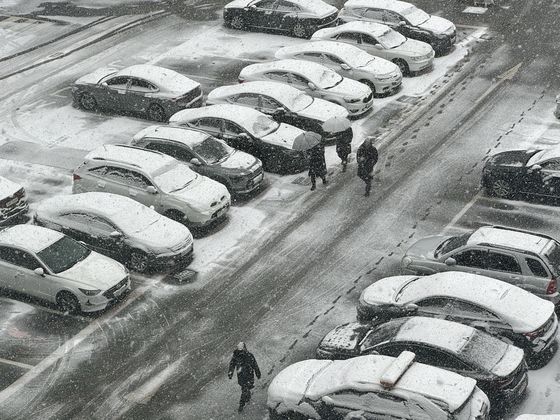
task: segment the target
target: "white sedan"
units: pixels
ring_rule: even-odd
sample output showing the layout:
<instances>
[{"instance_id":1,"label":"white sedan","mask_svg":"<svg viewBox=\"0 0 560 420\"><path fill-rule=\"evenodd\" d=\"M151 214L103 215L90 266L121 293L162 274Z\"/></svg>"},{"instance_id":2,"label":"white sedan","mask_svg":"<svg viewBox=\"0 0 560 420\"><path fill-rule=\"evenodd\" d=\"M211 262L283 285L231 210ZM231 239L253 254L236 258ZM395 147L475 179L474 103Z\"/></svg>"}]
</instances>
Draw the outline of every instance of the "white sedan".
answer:
<instances>
[{"instance_id":1,"label":"white sedan","mask_svg":"<svg viewBox=\"0 0 560 420\"><path fill-rule=\"evenodd\" d=\"M365 84L343 77L327 67L316 63L293 59L286 59L269 62L252 64L242 69L239 75L239 82L263 80L280 82L304 91L311 96L327 100L345 107L352 116L362 115L371 110L373 103L373 94L370 88Z\"/></svg>"},{"instance_id":2,"label":"white sedan","mask_svg":"<svg viewBox=\"0 0 560 420\"><path fill-rule=\"evenodd\" d=\"M125 267L116 261L92 251L64 234L43 227L31 225L16 225L0 230L0 287L41 300L57 304L62 311L72 313L81 312L93 312L105 309L108 304L116 300L130 289L130 277Z\"/></svg>"},{"instance_id":3,"label":"white sedan","mask_svg":"<svg viewBox=\"0 0 560 420\"><path fill-rule=\"evenodd\" d=\"M314 41L281 48L275 54L276 59L294 59L310 61L327 67L347 78L356 80L369 86L374 94L388 94L395 93L402 84L402 73L397 65L384 59L371 55L357 47L345 43L329 41Z\"/></svg>"},{"instance_id":4,"label":"white sedan","mask_svg":"<svg viewBox=\"0 0 560 420\"><path fill-rule=\"evenodd\" d=\"M389 60L398 65L404 75L415 73L428 69L432 67L435 54L434 50L428 43L407 38L387 25L364 21L353 21L334 27L321 29L313 34L312 40L325 40L343 42L357 47L372 55Z\"/></svg>"}]
</instances>

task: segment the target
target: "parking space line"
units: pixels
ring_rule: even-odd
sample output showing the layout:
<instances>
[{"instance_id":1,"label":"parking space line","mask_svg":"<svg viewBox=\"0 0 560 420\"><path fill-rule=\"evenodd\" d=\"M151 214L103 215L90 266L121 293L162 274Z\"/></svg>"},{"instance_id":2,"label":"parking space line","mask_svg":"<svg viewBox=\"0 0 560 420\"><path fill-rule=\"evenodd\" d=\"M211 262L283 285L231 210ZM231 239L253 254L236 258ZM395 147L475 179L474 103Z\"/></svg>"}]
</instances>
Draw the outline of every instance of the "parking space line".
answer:
<instances>
[{"instance_id":1,"label":"parking space line","mask_svg":"<svg viewBox=\"0 0 560 420\"><path fill-rule=\"evenodd\" d=\"M11 365L22 368L28 370L32 369L35 366L27 364L10 360L6 359L0 358L0 363Z\"/></svg>"},{"instance_id":2,"label":"parking space line","mask_svg":"<svg viewBox=\"0 0 560 420\"><path fill-rule=\"evenodd\" d=\"M461 219L464 215L474 204L481 196L481 191L479 191L453 218L445 228L441 231L440 235L446 235L449 230Z\"/></svg>"}]
</instances>

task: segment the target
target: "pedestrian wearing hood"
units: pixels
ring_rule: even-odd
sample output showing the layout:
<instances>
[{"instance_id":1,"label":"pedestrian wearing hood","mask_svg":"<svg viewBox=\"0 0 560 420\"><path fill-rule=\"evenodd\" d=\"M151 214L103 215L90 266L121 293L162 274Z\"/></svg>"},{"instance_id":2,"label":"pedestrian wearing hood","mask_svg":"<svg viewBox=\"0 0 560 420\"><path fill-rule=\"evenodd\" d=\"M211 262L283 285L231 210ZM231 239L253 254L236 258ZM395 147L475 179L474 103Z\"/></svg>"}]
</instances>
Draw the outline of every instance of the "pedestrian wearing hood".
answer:
<instances>
[{"instance_id":1,"label":"pedestrian wearing hood","mask_svg":"<svg viewBox=\"0 0 560 420\"><path fill-rule=\"evenodd\" d=\"M370 196L371 186L373 177L372 175L373 169L378 160L378 152L372 142L371 138L366 138L357 151L358 170L357 176L365 182L365 196Z\"/></svg>"},{"instance_id":2,"label":"pedestrian wearing hood","mask_svg":"<svg viewBox=\"0 0 560 420\"><path fill-rule=\"evenodd\" d=\"M353 135L352 129L350 129L345 131L343 135L339 136L336 143L336 152L338 156L341 160L342 166L342 172L345 172L348 162L348 156L351 152L351 146Z\"/></svg>"},{"instance_id":3,"label":"pedestrian wearing hood","mask_svg":"<svg viewBox=\"0 0 560 420\"><path fill-rule=\"evenodd\" d=\"M324 186L328 183L326 177L327 171L325 157L325 150L323 144L318 144L307 151L308 155L309 169L308 175L309 175L311 179L311 191L316 190L316 178L319 177L322 179Z\"/></svg>"},{"instance_id":4,"label":"pedestrian wearing hood","mask_svg":"<svg viewBox=\"0 0 560 420\"><path fill-rule=\"evenodd\" d=\"M228 374L229 379L232 379L235 370L237 373L237 379L241 389L241 396L240 398L238 412L241 413L244 407L251 400L251 390L254 386L254 377L261 378L261 373L255 358L252 353L249 352L244 342L240 342L234 351L229 365Z\"/></svg>"}]
</instances>

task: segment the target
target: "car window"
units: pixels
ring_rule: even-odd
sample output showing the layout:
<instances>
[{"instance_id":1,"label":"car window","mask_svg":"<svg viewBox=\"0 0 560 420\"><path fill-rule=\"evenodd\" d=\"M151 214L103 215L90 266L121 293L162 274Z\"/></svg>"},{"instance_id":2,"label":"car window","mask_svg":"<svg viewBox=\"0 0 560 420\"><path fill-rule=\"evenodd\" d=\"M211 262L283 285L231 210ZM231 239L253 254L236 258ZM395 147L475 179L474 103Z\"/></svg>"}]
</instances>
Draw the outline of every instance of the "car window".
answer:
<instances>
[{"instance_id":1,"label":"car window","mask_svg":"<svg viewBox=\"0 0 560 420\"><path fill-rule=\"evenodd\" d=\"M487 265L488 269L498 271L513 273L521 273L521 268L518 262L514 256L490 251L487 256Z\"/></svg>"},{"instance_id":2,"label":"car window","mask_svg":"<svg viewBox=\"0 0 560 420\"><path fill-rule=\"evenodd\" d=\"M107 172L110 169L106 166L102 166L100 167L92 168L88 170L88 172L99 176L104 176Z\"/></svg>"},{"instance_id":3,"label":"car window","mask_svg":"<svg viewBox=\"0 0 560 420\"><path fill-rule=\"evenodd\" d=\"M366 9L363 14L365 18L378 21L382 21L383 19L383 11L378 9Z\"/></svg>"},{"instance_id":4,"label":"car window","mask_svg":"<svg viewBox=\"0 0 560 420\"><path fill-rule=\"evenodd\" d=\"M417 355L416 360L421 363L437 366L445 369L458 370L462 370L469 369L469 366L453 355L443 350L433 348L423 345L412 345L410 351L412 351Z\"/></svg>"},{"instance_id":5,"label":"car window","mask_svg":"<svg viewBox=\"0 0 560 420\"><path fill-rule=\"evenodd\" d=\"M547 271L541 263L541 262L535 259L531 258L526 258L525 260L527 264L533 275L537 276L538 277L549 277L549 275Z\"/></svg>"},{"instance_id":6,"label":"car window","mask_svg":"<svg viewBox=\"0 0 560 420\"><path fill-rule=\"evenodd\" d=\"M321 63L323 59L322 54L320 53L306 52L308 53L301 53L296 55L295 58L303 60L313 61L314 62Z\"/></svg>"},{"instance_id":7,"label":"car window","mask_svg":"<svg viewBox=\"0 0 560 420\"><path fill-rule=\"evenodd\" d=\"M476 250L468 250L459 252L452 256L456 261L456 264L460 266L470 267L477 268L486 268L486 262L485 262L487 251L480 250L474 249Z\"/></svg>"},{"instance_id":8,"label":"car window","mask_svg":"<svg viewBox=\"0 0 560 420\"><path fill-rule=\"evenodd\" d=\"M70 222L70 225L75 224L80 225L80 230L90 232L94 231L99 232L111 233L117 229L109 223L109 222L97 217L88 214L82 213L68 213L61 216L66 222Z\"/></svg>"},{"instance_id":9,"label":"car window","mask_svg":"<svg viewBox=\"0 0 560 420\"><path fill-rule=\"evenodd\" d=\"M301 76L296 74L290 74L290 83L301 86L307 87L308 81L308 80Z\"/></svg>"},{"instance_id":10,"label":"car window","mask_svg":"<svg viewBox=\"0 0 560 420\"><path fill-rule=\"evenodd\" d=\"M371 45L375 45L379 43L375 38L369 35L364 35L366 34L362 35L362 42L365 44Z\"/></svg>"},{"instance_id":11,"label":"car window","mask_svg":"<svg viewBox=\"0 0 560 420\"><path fill-rule=\"evenodd\" d=\"M284 72L267 72L269 73L265 73L265 75L269 80L276 81L284 83L289 83L290 79L288 73Z\"/></svg>"},{"instance_id":12,"label":"car window","mask_svg":"<svg viewBox=\"0 0 560 420\"><path fill-rule=\"evenodd\" d=\"M541 167L546 170L556 171L560 171L560 159L551 159L541 164Z\"/></svg>"},{"instance_id":13,"label":"car window","mask_svg":"<svg viewBox=\"0 0 560 420\"><path fill-rule=\"evenodd\" d=\"M229 121L224 121L224 134L228 135L232 135L236 136L244 132L244 130L235 124Z\"/></svg>"},{"instance_id":14,"label":"car window","mask_svg":"<svg viewBox=\"0 0 560 420\"><path fill-rule=\"evenodd\" d=\"M0 247L0 260L17 266L31 270L41 267L39 261L32 255L28 253L21 250L9 247Z\"/></svg>"},{"instance_id":15,"label":"car window","mask_svg":"<svg viewBox=\"0 0 560 420\"><path fill-rule=\"evenodd\" d=\"M499 318L489 311L475 304L468 302L456 300L451 304L451 309L453 314L457 314L461 316L478 318L479 319L486 319L499 320Z\"/></svg>"},{"instance_id":16,"label":"car window","mask_svg":"<svg viewBox=\"0 0 560 420\"><path fill-rule=\"evenodd\" d=\"M105 219L98 217L95 216L91 217L91 227L95 230L99 232L109 234L114 231L117 230L116 227L111 224L106 220L103 220Z\"/></svg>"},{"instance_id":17,"label":"car window","mask_svg":"<svg viewBox=\"0 0 560 420\"><path fill-rule=\"evenodd\" d=\"M157 88L152 84L144 80L135 78L131 78L131 80L130 89L135 91L142 92L151 92L157 90Z\"/></svg>"},{"instance_id":18,"label":"car window","mask_svg":"<svg viewBox=\"0 0 560 420\"><path fill-rule=\"evenodd\" d=\"M274 9L275 4L277 0L264 0L255 4L257 8L262 9L270 10Z\"/></svg>"},{"instance_id":19,"label":"car window","mask_svg":"<svg viewBox=\"0 0 560 420\"><path fill-rule=\"evenodd\" d=\"M436 248L435 252L435 256L438 257L446 254L454 250L467 244L468 240L472 234L472 232L468 232L458 236L454 236L449 238L445 240Z\"/></svg>"},{"instance_id":20,"label":"car window","mask_svg":"<svg viewBox=\"0 0 560 420\"><path fill-rule=\"evenodd\" d=\"M255 108L259 106L259 98L257 95L253 94L239 94L241 95L237 95L237 96L234 100L237 104L241 104L250 106Z\"/></svg>"},{"instance_id":21,"label":"car window","mask_svg":"<svg viewBox=\"0 0 560 420\"><path fill-rule=\"evenodd\" d=\"M275 110L282 107L282 104L281 104L277 101L269 97L261 97L262 103L261 101L261 106L263 109L270 110Z\"/></svg>"},{"instance_id":22,"label":"car window","mask_svg":"<svg viewBox=\"0 0 560 420\"><path fill-rule=\"evenodd\" d=\"M362 42L362 35L358 33L348 32L344 32L339 34L335 37L338 40L348 42L356 43L358 44Z\"/></svg>"},{"instance_id":23,"label":"car window","mask_svg":"<svg viewBox=\"0 0 560 420\"><path fill-rule=\"evenodd\" d=\"M129 170L122 168L112 167L108 167L105 177L111 180L128 186L142 189L146 189L146 187L152 185L152 184L146 177L139 173Z\"/></svg>"},{"instance_id":24,"label":"car window","mask_svg":"<svg viewBox=\"0 0 560 420\"><path fill-rule=\"evenodd\" d=\"M444 312L449 306L451 302L449 299L440 297L428 297L415 302L419 307L425 310L437 312Z\"/></svg>"},{"instance_id":25,"label":"car window","mask_svg":"<svg viewBox=\"0 0 560 420\"><path fill-rule=\"evenodd\" d=\"M401 21L403 20L399 15L393 12L389 11L384 11L383 14L383 21L388 24L397 24Z\"/></svg>"},{"instance_id":26,"label":"car window","mask_svg":"<svg viewBox=\"0 0 560 420\"><path fill-rule=\"evenodd\" d=\"M128 76L118 76L110 79L106 81L107 85L113 88L122 89L126 88L127 84L128 84L129 78Z\"/></svg>"},{"instance_id":27,"label":"car window","mask_svg":"<svg viewBox=\"0 0 560 420\"><path fill-rule=\"evenodd\" d=\"M191 125L201 128L201 129L215 133L221 132L222 122L220 119L208 117L204 117L191 121Z\"/></svg>"},{"instance_id":28,"label":"car window","mask_svg":"<svg viewBox=\"0 0 560 420\"><path fill-rule=\"evenodd\" d=\"M157 151L165 154L182 161L189 161L196 156L189 150L185 147L174 144L163 142L153 141L146 144L145 148L151 150Z\"/></svg>"},{"instance_id":29,"label":"car window","mask_svg":"<svg viewBox=\"0 0 560 420\"><path fill-rule=\"evenodd\" d=\"M292 3L284 1L278 1L275 7L276 11L283 12L299 12L301 9L296 5Z\"/></svg>"},{"instance_id":30,"label":"car window","mask_svg":"<svg viewBox=\"0 0 560 420\"><path fill-rule=\"evenodd\" d=\"M343 64L344 62L337 57L331 54L324 54L325 59L330 61L336 64Z\"/></svg>"}]
</instances>

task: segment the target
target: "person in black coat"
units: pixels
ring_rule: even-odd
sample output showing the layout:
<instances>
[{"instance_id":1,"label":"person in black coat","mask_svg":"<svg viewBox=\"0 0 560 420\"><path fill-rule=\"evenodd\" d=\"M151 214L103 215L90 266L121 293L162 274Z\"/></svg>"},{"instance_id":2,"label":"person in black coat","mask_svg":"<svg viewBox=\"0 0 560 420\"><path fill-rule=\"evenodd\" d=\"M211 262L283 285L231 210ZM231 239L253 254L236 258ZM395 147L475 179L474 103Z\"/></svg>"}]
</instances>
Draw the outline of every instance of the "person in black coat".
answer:
<instances>
[{"instance_id":1,"label":"person in black coat","mask_svg":"<svg viewBox=\"0 0 560 420\"><path fill-rule=\"evenodd\" d=\"M321 143L315 146L308 150L308 156L309 170L308 174L311 179L311 191L316 190L316 177L321 177L323 184L327 184L326 176L327 172L325 157L325 152L324 147Z\"/></svg>"},{"instance_id":2,"label":"person in black coat","mask_svg":"<svg viewBox=\"0 0 560 420\"><path fill-rule=\"evenodd\" d=\"M241 413L244 407L251 399L251 390L254 386L254 377L261 378L261 373L259 367L253 354L248 351L244 342L240 342L237 346L236 350L234 350L233 355L229 364L228 375L229 379L232 379L234 371L237 370L237 379L241 389L241 396L240 398L238 412Z\"/></svg>"},{"instance_id":3,"label":"person in black coat","mask_svg":"<svg viewBox=\"0 0 560 420\"><path fill-rule=\"evenodd\" d=\"M351 128L346 130L343 135L338 138L336 144L336 152L338 156L341 160L342 166L342 172L346 171L348 160L348 156L351 152L351 144L353 136L353 132Z\"/></svg>"},{"instance_id":4,"label":"person in black coat","mask_svg":"<svg viewBox=\"0 0 560 420\"><path fill-rule=\"evenodd\" d=\"M358 171L358 177L364 181L366 185L365 196L369 196L371 189L371 185L373 177L372 175L373 169L378 160L378 152L373 144L371 139L367 138L360 146L357 151Z\"/></svg>"}]
</instances>

